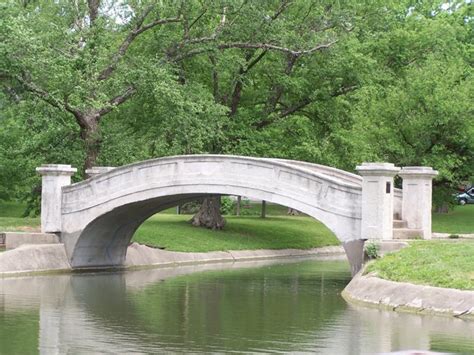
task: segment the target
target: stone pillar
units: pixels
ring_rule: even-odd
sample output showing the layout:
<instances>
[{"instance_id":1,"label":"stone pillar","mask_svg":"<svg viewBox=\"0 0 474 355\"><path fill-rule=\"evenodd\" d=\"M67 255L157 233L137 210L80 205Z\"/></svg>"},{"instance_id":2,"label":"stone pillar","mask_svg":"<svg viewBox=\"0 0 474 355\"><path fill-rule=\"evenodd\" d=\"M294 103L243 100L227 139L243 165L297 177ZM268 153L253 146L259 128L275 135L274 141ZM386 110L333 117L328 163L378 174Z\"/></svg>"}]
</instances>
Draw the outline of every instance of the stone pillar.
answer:
<instances>
[{"instance_id":1,"label":"stone pillar","mask_svg":"<svg viewBox=\"0 0 474 355\"><path fill-rule=\"evenodd\" d=\"M44 233L52 233L61 232L61 209L62 193L61 188L64 186L70 185L72 175L77 172L77 169L73 168L69 165L57 164L47 164L37 168L36 170L42 177L41 217L41 231Z\"/></svg>"},{"instance_id":2,"label":"stone pillar","mask_svg":"<svg viewBox=\"0 0 474 355\"><path fill-rule=\"evenodd\" d=\"M402 219L406 221L409 229L421 229L423 239L431 239L431 222L432 200L432 179L439 173L430 167L403 167L399 175L403 180Z\"/></svg>"},{"instance_id":3,"label":"stone pillar","mask_svg":"<svg viewBox=\"0 0 474 355\"><path fill-rule=\"evenodd\" d=\"M360 166L357 166L357 170L363 178L362 185L362 207L361 238L365 239L388 240L393 239L393 199L394 195L393 178L401 169L390 163L364 163Z\"/></svg>"},{"instance_id":4,"label":"stone pillar","mask_svg":"<svg viewBox=\"0 0 474 355\"><path fill-rule=\"evenodd\" d=\"M114 169L116 168L114 167L105 167L97 166L99 167L94 167L86 170L85 173L91 178L101 174L105 173Z\"/></svg>"}]
</instances>

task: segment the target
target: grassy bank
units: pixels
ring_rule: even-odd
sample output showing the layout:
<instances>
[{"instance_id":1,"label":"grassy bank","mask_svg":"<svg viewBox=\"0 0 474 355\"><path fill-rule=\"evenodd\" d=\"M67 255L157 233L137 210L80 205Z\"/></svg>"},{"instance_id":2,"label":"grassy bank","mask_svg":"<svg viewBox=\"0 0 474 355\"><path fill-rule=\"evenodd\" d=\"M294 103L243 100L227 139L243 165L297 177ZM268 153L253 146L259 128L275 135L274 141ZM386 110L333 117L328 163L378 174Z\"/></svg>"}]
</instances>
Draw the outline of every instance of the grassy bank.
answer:
<instances>
[{"instance_id":1,"label":"grassy bank","mask_svg":"<svg viewBox=\"0 0 474 355\"><path fill-rule=\"evenodd\" d=\"M474 290L474 241L470 240L451 240L447 241L420 241L412 242L410 246L396 253L390 254L368 265L366 272L376 272L378 276L384 279L401 282L408 282L417 284L466 290Z\"/></svg>"}]
</instances>

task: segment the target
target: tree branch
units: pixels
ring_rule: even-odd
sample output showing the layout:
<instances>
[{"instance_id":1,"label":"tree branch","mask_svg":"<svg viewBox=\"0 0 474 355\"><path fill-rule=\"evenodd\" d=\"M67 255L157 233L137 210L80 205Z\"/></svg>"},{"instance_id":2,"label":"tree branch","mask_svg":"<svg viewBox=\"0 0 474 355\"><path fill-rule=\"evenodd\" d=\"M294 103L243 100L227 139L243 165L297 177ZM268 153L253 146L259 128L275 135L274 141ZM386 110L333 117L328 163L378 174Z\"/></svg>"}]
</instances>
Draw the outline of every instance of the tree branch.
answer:
<instances>
[{"instance_id":1,"label":"tree branch","mask_svg":"<svg viewBox=\"0 0 474 355\"><path fill-rule=\"evenodd\" d=\"M235 48L248 49L254 49L273 50L278 51L292 55L298 57L316 52L321 50L328 49L338 41L334 41L328 43L319 45L307 50L293 50L289 48L263 43L228 43L220 44L213 48L199 48L193 49L174 58L171 57L167 58L171 61L177 62L194 56L215 50L215 48L222 50ZM209 38L200 38L193 41L202 40L212 40ZM194 43L199 43L197 42L191 42Z\"/></svg>"},{"instance_id":2,"label":"tree branch","mask_svg":"<svg viewBox=\"0 0 474 355\"><path fill-rule=\"evenodd\" d=\"M100 0L87 0L89 11L89 15L91 28L93 26L98 16L98 12L100 4Z\"/></svg>"},{"instance_id":3,"label":"tree branch","mask_svg":"<svg viewBox=\"0 0 474 355\"><path fill-rule=\"evenodd\" d=\"M238 107L240 103L243 86L243 82L242 80L243 76L247 74L253 66L255 66L265 55L268 52L266 51L261 52L258 56L251 61L249 60L253 57L250 55L246 55L246 62L247 62L245 67L241 66L238 74L237 81L234 88L232 95L230 109L229 116L234 116L237 111Z\"/></svg>"},{"instance_id":4,"label":"tree branch","mask_svg":"<svg viewBox=\"0 0 474 355\"><path fill-rule=\"evenodd\" d=\"M284 118L300 110L305 107L311 103L312 103L312 100L308 98L305 98L305 99L281 112L279 116L280 118Z\"/></svg>"},{"instance_id":5,"label":"tree branch","mask_svg":"<svg viewBox=\"0 0 474 355\"><path fill-rule=\"evenodd\" d=\"M213 66L212 69L213 95L215 102L219 102L220 101L219 94L219 78L218 73L216 68L217 64L215 57L213 55L209 55L209 59Z\"/></svg>"},{"instance_id":6,"label":"tree branch","mask_svg":"<svg viewBox=\"0 0 474 355\"><path fill-rule=\"evenodd\" d=\"M48 92L34 83L19 75L18 74L15 78L20 82L25 89L36 96L52 106L65 111L69 112L76 116L79 112L79 111L70 106L67 102L67 100L63 101L58 99L53 96Z\"/></svg>"},{"instance_id":7,"label":"tree branch","mask_svg":"<svg viewBox=\"0 0 474 355\"><path fill-rule=\"evenodd\" d=\"M113 110L116 107L120 105L126 101L132 96L136 93L136 88L132 85L128 86L123 93L115 97L110 100L108 106L107 106L103 108L98 111L99 116L101 117Z\"/></svg>"},{"instance_id":8,"label":"tree branch","mask_svg":"<svg viewBox=\"0 0 474 355\"><path fill-rule=\"evenodd\" d=\"M104 80L108 79L115 70L118 64L118 63L125 54L131 44L139 35L148 30L160 25L176 22L180 22L182 18L178 17L162 19L157 19L146 25L143 25L143 23L146 18L152 10L154 6L148 6L144 11L137 19L134 27L123 41L119 47L117 51L112 57L109 64L98 76L98 80Z\"/></svg>"},{"instance_id":9,"label":"tree branch","mask_svg":"<svg viewBox=\"0 0 474 355\"><path fill-rule=\"evenodd\" d=\"M328 43L318 45L310 49L304 50L293 50L289 48L284 47L266 43L246 43L242 42L228 43L221 44L217 46L219 50L220 49L240 48L249 49L259 49L280 51L291 55L297 57L308 54L314 53L314 52L326 49L330 47L338 41L333 41Z\"/></svg>"}]
</instances>

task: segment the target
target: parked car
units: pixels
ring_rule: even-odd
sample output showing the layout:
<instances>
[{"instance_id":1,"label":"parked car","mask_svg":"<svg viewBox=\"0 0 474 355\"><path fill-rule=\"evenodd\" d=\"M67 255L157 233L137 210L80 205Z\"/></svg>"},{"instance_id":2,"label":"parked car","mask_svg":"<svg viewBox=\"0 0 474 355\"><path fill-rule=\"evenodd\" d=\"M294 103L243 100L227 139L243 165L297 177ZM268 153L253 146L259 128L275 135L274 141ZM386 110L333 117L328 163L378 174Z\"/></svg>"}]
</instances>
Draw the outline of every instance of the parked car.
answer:
<instances>
[{"instance_id":1,"label":"parked car","mask_svg":"<svg viewBox=\"0 0 474 355\"><path fill-rule=\"evenodd\" d=\"M459 204L461 205L470 204L474 204L474 186L470 186L472 187L468 188L463 192L456 195L456 199Z\"/></svg>"}]
</instances>

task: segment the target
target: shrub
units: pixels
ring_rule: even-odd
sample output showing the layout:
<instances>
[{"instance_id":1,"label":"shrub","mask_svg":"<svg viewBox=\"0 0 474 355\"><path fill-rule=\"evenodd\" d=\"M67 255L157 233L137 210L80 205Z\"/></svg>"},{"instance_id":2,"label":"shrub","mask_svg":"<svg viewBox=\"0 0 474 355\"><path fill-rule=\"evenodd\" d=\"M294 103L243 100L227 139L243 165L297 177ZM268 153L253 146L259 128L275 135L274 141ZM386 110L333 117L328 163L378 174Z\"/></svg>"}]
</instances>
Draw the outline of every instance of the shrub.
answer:
<instances>
[{"instance_id":1,"label":"shrub","mask_svg":"<svg viewBox=\"0 0 474 355\"><path fill-rule=\"evenodd\" d=\"M377 259L379 256L379 249L380 249L379 245L376 244L372 242L365 245L365 252L368 258L371 259Z\"/></svg>"}]
</instances>

